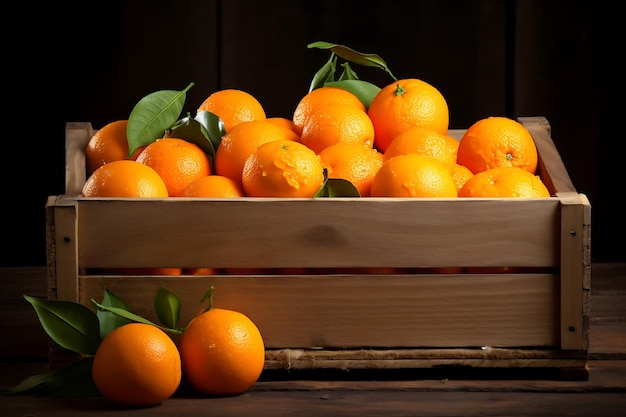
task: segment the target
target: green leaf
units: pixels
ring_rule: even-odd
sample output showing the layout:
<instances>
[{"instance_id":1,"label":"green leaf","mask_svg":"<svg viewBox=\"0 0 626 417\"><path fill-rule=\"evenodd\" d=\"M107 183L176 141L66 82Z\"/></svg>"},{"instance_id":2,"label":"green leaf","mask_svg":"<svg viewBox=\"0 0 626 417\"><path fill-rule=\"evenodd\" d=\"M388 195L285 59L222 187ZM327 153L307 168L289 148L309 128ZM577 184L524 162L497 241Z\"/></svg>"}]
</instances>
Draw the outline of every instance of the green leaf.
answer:
<instances>
[{"instance_id":1,"label":"green leaf","mask_svg":"<svg viewBox=\"0 0 626 417\"><path fill-rule=\"evenodd\" d=\"M129 146L129 157L140 147L152 143L157 139L164 136L165 132L177 121L181 113L186 97L186 93L194 84L192 81L183 91L167 90L162 90L154 92L142 98L135 106L131 112L128 120L127 135Z\"/></svg>"},{"instance_id":2,"label":"green leaf","mask_svg":"<svg viewBox=\"0 0 626 417\"><path fill-rule=\"evenodd\" d=\"M199 119L198 116L194 119L188 116L178 121L165 136L179 138L188 141L197 145L212 159L215 157L215 150L217 147L213 142L210 137L209 129L213 129L211 126L205 127L203 123L211 124L211 118L206 116L206 114L213 114L206 111L201 111L203 114ZM217 141L218 146L222 136L220 136ZM213 115L220 121L219 117Z\"/></svg>"},{"instance_id":3,"label":"green leaf","mask_svg":"<svg viewBox=\"0 0 626 417\"><path fill-rule=\"evenodd\" d=\"M40 394L45 396L65 398L82 398L99 396L100 394L93 380L92 371L93 357L86 357L50 374L42 386Z\"/></svg>"},{"instance_id":4,"label":"green leaf","mask_svg":"<svg viewBox=\"0 0 626 417\"><path fill-rule=\"evenodd\" d=\"M160 322L167 327L174 329L178 324L180 318L181 302L178 296L174 292L164 287L160 287L157 291L154 304L156 312Z\"/></svg>"},{"instance_id":5,"label":"green leaf","mask_svg":"<svg viewBox=\"0 0 626 417\"><path fill-rule=\"evenodd\" d=\"M57 344L64 348L74 352L85 354L94 355L100 343L99 322L95 313L84 305L74 302L59 300L53 300L39 299L24 295L24 298L32 305L36 312L44 330Z\"/></svg>"},{"instance_id":6,"label":"green leaf","mask_svg":"<svg viewBox=\"0 0 626 417\"><path fill-rule=\"evenodd\" d=\"M358 75L354 72L348 62L346 62L341 64L343 71L340 77L339 76L339 81L350 80L357 80L359 79Z\"/></svg>"},{"instance_id":7,"label":"green leaf","mask_svg":"<svg viewBox=\"0 0 626 417\"><path fill-rule=\"evenodd\" d=\"M212 145L214 149L217 149L221 140L222 136L224 136L226 132L224 123L219 116L215 114L208 111L199 111L196 116L195 119L205 130Z\"/></svg>"},{"instance_id":8,"label":"green leaf","mask_svg":"<svg viewBox=\"0 0 626 417\"><path fill-rule=\"evenodd\" d=\"M131 323L133 321L115 314L109 311L97 309L96 314L100 323L100 336L103 340L105 336L113 330L125 324ZM120 299L113 293L102 285L104 290L104 295L102 305L109 307L114 307L129 310L122 300Z\"/></svg>"},{"instance_id":9,"label":"green leaf","mask_svg":"<svg viewBox=\"0 0 626 417\"><path fill-rule=\"evenodd\" d=\"M359 192L357 188L349 181L344 179L336 178L329 178L324 185L318 192L315 196L316 197L338 198L339 197L361 197Z\"/></svg>"},{"instance_id":10,"label":"green leaf","mask_svg":"<svg viewBox=\"0 0 626 417\"><path fill-rule=\"evenodd\" d=\"M111 312L122 317L130 320L134 322L142 323L152 325L161 329L167 332L172 333L180 334L182 332L178 329L173 329L157 325L151 321L122 308L110 307L103 305L99 303L93 299L91 299L92 303L98 308L107 311Z\"/></svg>"},{"instance_id":11,"label":"green leaf","mask_svg":"<svg viewBox=\"0 0 626 417\"><path fill-rule=\"evenodd\" d=\"M214 149L218 149L217 148L222 140L222 136L226 135L226 127L223 122L218 115L209 111L204 110L197 113L195 119L195 120L202 125L206 131L212 144Z\"/></svg>"},{"instance_id":12,"label":"green leaf","mask_svg":"<svg viewBox=\"0 0 626 417\"><path fill-rule=\"evenodd\" d=\"M309 92L313 91L313 90L323 86L326 82L334 81L334 76L336 71L336 67L337 57L331 52L331 56L327 62L317 71L312 80L309 88Z\"/></svg>"},{"instance_id":13,"label":"green leaf","mask_svg":"<svg viewBox=\"0 0 626 417\"><path fill-rule=\"evenodd\" d=\"M395 82L397 79L390 70L384 60L378 54L365 54L354 50L346 46L322 41L316 41L306 46L310 49L315 48L329 50L338 56L350 62L364 66L375 67L382 69L390 75Z\"/></svg>"},{"instance_id":14,"label":"green leaf","mask_svg":"<svg viewBox=\"0 0 626 417\"><path fill-rule=\"evenodd\" d=\"M30 376L21 381L19 384L6 390L3 389L3 393L10 394L15 394L29 391L39 389L50 379L52 375L50 372L46 374L42 374Z\"/></svg>"},{"instance_id":15,"label":"green leaf","mask_svg":"<svg viewBox=\"0 0 626 417\"><path fill-rule=\"evenodd\" d=\"M361 102L365 105L366 109L368 109L374 97L380 92L381 88L372 83L361 80L344 80L340 81L329 82L324 85L326 86L337 87L349 91L359 98Z\"/></svg>"}]
</instances>

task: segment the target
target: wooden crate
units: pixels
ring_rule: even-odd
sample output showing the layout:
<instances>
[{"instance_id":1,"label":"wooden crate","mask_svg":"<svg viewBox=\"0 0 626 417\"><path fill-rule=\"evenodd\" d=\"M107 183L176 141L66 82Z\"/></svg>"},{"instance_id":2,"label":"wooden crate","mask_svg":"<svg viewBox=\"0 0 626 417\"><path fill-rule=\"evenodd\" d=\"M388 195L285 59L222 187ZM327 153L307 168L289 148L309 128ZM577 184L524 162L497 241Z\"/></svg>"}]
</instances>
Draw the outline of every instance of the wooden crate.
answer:
<instances>
[{"instance_id":1,"label":"wooden crate","mask_svg":"<svg viewBox=\"0 0 626 417\"><path fill-rule=\"evenodd\" d=\"M46 206L49 298L77 301L93 308L90 299L102 300L102 283L123 299L133 311L156 321L152 303L158 287L165 286L182 297L184 324L201 308L200 299L210 286L215 286L215 306L243 311L258 325L266 344L266 370L412 370L417 377L419 370L555 370L559 379L588 379L590 267L590 205L586 197L576 191L552 140L548 120L539 116L518 119L531 131L540 155L539 174L554 196L543 199L415 199L393 198L280 199L266 198L212 199L177 198L155 199L82 198L78 195L85 181L85 145L94 132L90 123L67 123L66 195L50 196ZM318 268L319 273L304 275L287 274L186 276L115 276L90 273L97 268L170 266L228 268ZM516 267L509 273L410 273L379 275L338 272L336 268L373 267L414 268L487 267ZM454 130L449 133L460 138L464 130Z\"/></svg>"}]
</instances>

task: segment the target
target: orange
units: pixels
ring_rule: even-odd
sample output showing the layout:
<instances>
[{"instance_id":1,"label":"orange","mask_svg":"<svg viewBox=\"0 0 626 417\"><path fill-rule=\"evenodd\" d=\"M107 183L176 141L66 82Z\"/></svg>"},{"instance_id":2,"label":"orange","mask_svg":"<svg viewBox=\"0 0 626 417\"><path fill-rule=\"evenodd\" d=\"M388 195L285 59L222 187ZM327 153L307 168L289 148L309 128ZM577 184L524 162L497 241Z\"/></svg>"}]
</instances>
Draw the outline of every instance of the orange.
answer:
<instances>
[{"instance_id":1,"label":"orange","mask_svg":"<svg viewBox=\"0 0 626 417\"><path fill-rule=\"evenodd\" d=\"M518 167L499 167L480 172L468 179L458 193L459 197L484 197L527 198L537 198L550 197L550 193L545 185L538 176Z\"/></svg>"},{"instance_id":2,"label":"orange","mask_svg":"<svg viewBox=\"0 0 626 417\"><path fill-rule=\"evenodd\" d=\"M504 267L468 267L464 268L465 273L472 274L491 274L518 273L522 273L526 271L526 268L522 267L502 266Z\"/></svg>"},{"instance_id":3,"label":"orange","mask_svg":"<svg viewBox=\"0 0 626 417\"><path fill-rule=\"evenodd\" d=\"M346 104L352 106L366 112L366 106L353 94L347 90L335 87L321 87L311 91L301 98L294 111L292 119L294 127L294 131L300 136L306 121L311 115L317 113L321 108L331 104Z\"/></svg>"},{"instance_id":4,"label":"orange","mask_svg":"<svg viewBox=\"0 0 626 417\"><path fill-rule=\"evenodd\" d=\"M225 309L213 308L195 317L185 328L179 340L179 349L182 360L183 374L193 388L203 393L220 396L236 395L247 391L258 379L264 367L265 355L264 341L258 328L250 318L241 312Z\"/></svg>"},{"instance_id":5,"label":"orange","mask_svg":"<svg viewBox=\"0 0 626 417\"><path fill-rule=\"evenodd\" d=\"M183 274L188 275L215 275L217 271L213 268L205 267L195 267L193 268L184 268L183 270Z\"/></svg>"},{"instance_id":6,"label":"orange","mask_svg":"<svg viewBox=\"0 0 626 417\"><path fill-rule=\"evenodd\" d=\"M110 162L123 159L128 159L128 144L126 130L128 124L128 120L118 120L109 123L94 133L90 139L85 150L85 155L87 167L87 173L90 174L103 164Z\"/></svg>"},{"instance_id":7,"label":"orange","mask_svg":"<svg viewBox=\"0 0 626 417\"><path fill-rule=\"evenodd\" d=\"M384 153L384 160L385 162L394 157L400 155L414 153L419 154L437 159L445 165L451 173L454 173L457 157L458 142L452 138L431 129L422 127L417 127L409 129L395 137L389 145Z\"/></svg>"},{"instance_id":8,"label":"orange","mask_svg":"<svg viewBox=\"0 0 626 417\"><path fill-rule=\"evenodd\" d=\"M318 153L319 153L325 148L337 143L350 143L359 144L367 147L372 148L374 144L374 127L366 112L352 105L344 104L329 104L310 114L303 126L299 141Z\"/></svg>"},{"instance_id":9,"label":"orange","mask_svg":"<svg viewBox=\"0 0 626 417\"><path fill-rule=\"evenodd\" d=\"M405 131L415 127L426 127L443 134L447 133L449 122L449 110L446 100L439 90L432 85L419 79L408 78L393 82L382 88L370 103L368 114L373 123L376 137L374 146L384 153L391 142L394 138Z\"/></svg>"},{"instance_id":10,"label":"orange","mask_svg":"<svg viewBox=\"0 0 626 417\"><path fill-rule=\"evenodd\" d=\"M145 407L159 404L174 394L180 384L182 375L181 358L176 345L170 337L163 331L152 325L140 323L129 323L113 330L103 339L94 356L92 367L92 378L98 390L104 398L119 405L135 407Z\"/></svg>"},{"instance_id":11,"label":"orange","mask_svg":"<svg viewBox=\"0 0 626 417\"><path fill-rule=\"evenodd\" d=\"M252 267L248 268L240 267L232 267L228 268L224 268L222 273L229 275L269 275L274 273L276 269L270 268L256 268Z\"/></svg>"},{"instance_id":12,"label":"orange","mask_svg":"<svg viewBox=\"0 0 626 417\"><path fill-rule=\"evenodd\" d=\"M311 269L310 268L302 267L281 267L283 268L278 268L276 269L276 273L280 275L307 275L311 273Z\"/></svg>"},{"instance_id":13,"label":"orange","mask_svg":"<svg viewBox=\"0 0 626 417\"><path fill-rule=\"evenodd\" d=\"M468 168L464 166L459 164L455 164L455 168L454 170L453 177L458 192L469 179L474 175Z\"/></svg>"},{"instance_id":14,"label":"orange","mask_svg":"<svg viewBox=\"0 0 626 417\"><path fill-rule=\"evenodd\" d=\"M340 178L351 182L357 189L362 197L369 196L373 179L383 163L383 154L372 148L352 143L340 143L330 146L322 150L319 154L322 163L328 172L328 178Z\"/></svg>"},{"instance_id":15,"label":"orange","mask_svg":"<svg viewBox=\"0 0 626 417\"><path fill-rule=\"evenodd\" d=\"M294 132L296 132L296 130L292 120L284 117L268 117L266 120L269 122L281 127L285 128Z\"/></svg>"},{"instance_id":16,"label":"orange","mask_svg":"<svg viewBox=\"0 0 626 417\"><path fill-rule=\"evenodd\" d=\"M505 117L492 116L477 121L467 129L460 141L457 158L458 163L465 166L475 173L498 167L508 167L513 166L522 168L533 174L537 171L538 155L536 146L530 133L522 124L512 119Z\"/></svg>"},{"instance_id":17,"label":"orange","mask_svg":"<svg viewBox=\"0 0 626 417\"><path fill-rule=\"evenodd\" d=\"M87 197L128 197L151 198L161 198L168 197L168 192L164 181L154 169L133 160L120 160L104 164L90 175L84 185L82 191L82 196Z\"/></svg>"},{"instance_id":18,"label":"orange","mask_svg":"<svg viewBox=\"0 0 626 417\"><path fill-rule=\"evenodd\" d=\"M126 131L129 120L118 120L109 123L95 132L86 146L85 153L88 175L103 164L119 160L126 159L135 159L139 152L139 148L130 158L128 154L129 150Z\"/></svg>"},{"instance_id":19,"label":"orange","mask_svg":"<svg viewBox=\"0 0 626 417\"><path fill-rule=\"evenodd\" d=\"M208 111L220 117L224 124L225 131L227 132L239 123L254 120L262 120L266 119L266 114L264 109L259 100L249 93L238 89L225 89L214 92L205 99L198 108L197 112L204 111Z\"/></svg>"},{"instance_id":20,"label":"orange","mask_svg":"<svg viewBox=\"0 0 626 417\"><path fill-rule=\"evenodd\" d=\"M450 147L454 149L454 153L455 159L459 156L458 155L459 140L449 135L444 135L446 140L446 141Z\"/></svg>"},{"instance_id":21,"label":"orange","mask_svg":"<svg viewBox=\"0 0 626 417\"><path fill-rule=\"evenodd\" d=\"M293 197L312 198L324 183L323 166L320 157L312 150L299 142L287 140L276 140L262 144L256 148L246 161L243 169L242 178L244 193L251 197Z\"/></svg>"},{"instance_id":22,"label":"orange","mask_svg":"<svg viewBox=\"0 0 626 417\"><path fill-rule=\"evenodd\" d=\"M103 271L108 274L123 275L163 275L174 276L181 275L183 271L181 267L153 267L155 268L147 267L143 268L139 267L133 268L108 268Z\"/></svg>"},{"instance_id":23,"label":"orange","mask_svg":"<svg viewBox=\"0 0 626 417\"><path fill-rule=\"evenodd\" d=\"M215 170L218 175L224 176L240 183L244 164L246 160L259 145L273 140L284 139L298 141L299 137L292 131L290 131L265 120L263 121L258 120L241 123L226 133L222 138L216 150L215 159Z\"/></svg>"},{"instance_id":24,"label":"orange","mask_svg":"<svg viewBox=\"0 0 626 417\"><path fill-rule=\"evenodd\" d=\"M181 196L186 186L194 180L201 177L210 175L211 171L211 166L208 157L199 146L183 139L168 137L159 139L147 145L137 157L136 161L152 168L159 174L165 183L170 197L174 197Z\"/></svg>"},{"instance_id":25,"label":"orange","mask_svg":"<svg viewBox=\"0 0 626 417\"><path fill-rule=\"evenodd\" d=\"M222 198L234 198L243 196L243 190L240 183L224 176L216 175L210 175L208 176L200 177L188 184L186 188L182 191L182 196L187 197Z\"/></svg>"},{"instance_id":26,"label":"orange","mask_svg":"<svg viewBox=\"0 0 626 417\"><path fill-rule=\"evenodd\" d=\"M433 158L417 154L398 155L384 163L374 178L371 188L371 197L434 197L453 198L457 197L457 192L455 182L448 168L439 161Z\"/></svg>"}]
</instances>

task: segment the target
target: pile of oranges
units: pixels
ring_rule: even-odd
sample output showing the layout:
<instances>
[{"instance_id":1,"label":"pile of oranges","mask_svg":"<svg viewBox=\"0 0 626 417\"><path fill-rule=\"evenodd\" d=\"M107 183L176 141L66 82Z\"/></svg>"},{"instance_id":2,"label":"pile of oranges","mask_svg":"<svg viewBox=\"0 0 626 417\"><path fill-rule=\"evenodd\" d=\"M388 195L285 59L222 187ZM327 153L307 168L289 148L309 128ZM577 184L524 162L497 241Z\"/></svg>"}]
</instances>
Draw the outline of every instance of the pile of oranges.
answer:
<instances>
[{"instance_id":1,"label":"pile of oranges","mask_svg":"<svg viewBox=\"0 0 626 417\"><path fill-rule=\"evenodd\" d=\"M90 140L85 151L88 177L81 194L86 197L190 197L213 198L262 197L314 198L330 178L348 181L360 197L416 197L439 198L476 197L549 197L550 193L537 174L538 153L532 137L525 127L515 120L502 116L487 117L470 126L460 140L448 136L449 110L445 98L434 86L420 79L409 78L394 81L381 89L367 106L352 92L338 87L325 85L312 90L302 97L290 117L268 117L260 101L245 91L234 89L219 90L208 96L197 108L197 112L208 111L223 121L224 130L213 155L207 155L199 145L181 138L165 136L139 148L130 156L127 135L128 120L117 120L98 130Z\"/></svg>"}]
</instances>

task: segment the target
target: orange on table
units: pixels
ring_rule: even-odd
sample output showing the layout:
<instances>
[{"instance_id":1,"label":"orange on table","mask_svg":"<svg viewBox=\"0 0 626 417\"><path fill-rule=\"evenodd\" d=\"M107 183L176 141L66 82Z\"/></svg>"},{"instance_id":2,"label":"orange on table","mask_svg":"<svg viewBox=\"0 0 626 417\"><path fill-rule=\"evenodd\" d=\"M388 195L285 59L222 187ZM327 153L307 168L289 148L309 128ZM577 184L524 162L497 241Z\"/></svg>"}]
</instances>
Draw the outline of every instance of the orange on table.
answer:
<instances>
[{"instance_id":1,"label":"orange on table","mask_svg":"<svg viewBox=\"0 0 626 417\"><path fill-rule=\"evenodd\" d=\"M292 118L295 132L300 136L307 119L313 114L318 112L322 108L330 104L344 104L352 106L366 112L366 106L352 93L344 89L335 87L324 86L311 91L301 98L294 111Z\"/></svg>"},{"instance_id":2,"label":"orange on table","mask_svg":"<svg viewBox=\"0 0 626 417\"><path fill-rule=\"evenodd\" d=\"M453 177L456 185L457 191L461 189L468 179L470 179L474 174L466 167L457 163L454 170Z\"/></svg>"},{"instance_id":3,"label":"orange on table","mask_svg":"<svg viewBox=\"0 0 626 417\"><path fill-rule=\"evenodd\" d=\"M531 173L520 167L499 167L486 170L473 175L470 179L468 179L458 193L459 197L482 197L527 198L541 198L550 197L550 192L542 181L539 176Z\"/></svg>"},{"instance_id":4,"label":"orange on table","mask_svg":"<svg viewBox=\"0 0 626 417\"><path fill-rule=\"evenodd\" d=\"M384 163L374 178L371 188L371 197L424 197L457 198L457 190L453 177L448 168L439 161L433 158L417 154L398 155Z\"/></svg>"},{"instance_id":5,"label":"orange on table","mask_svg":"<svg viewBox=\"0 0 626 417\"><path fill-rule=\"evenodd\" d=\"M196 179L211 174L211 166L209 158L198 145L180 138L167 137L158 139L145 147L136 158L136 161L152 168L159 174L165 183L170 197L177 197L182 195L183 191L187 185Z\"/></svg>"},{"instance_id":6,"label":"orange on table","mask_svg":"<svg viewBox=\"0 0 626 417\"><path fill-rule=\"evenodd\" d=\"M374 177L383 163L383 154L372 148L352 143L340 143L330 146L322 150L319 154L322 164L327 170L328 178L340 178L351 182L357 189L362 197L366 197L370 195L371 185Z\"/></svg>"},{"instance_id":7,"label":"orange on table","mask_svg":"<svg viewBox=\"0 0 626 417\"><path fill-rule=\"evenodd\" d=\"M263 369L265 360L265 348L262 336L257 326L248 316L240 312L226 309L213 308L193 318L183 331L179 341L179 348L182 360L183 374L193 388L203 393L220 396L238 395L248 390L258 379Z\"/></svg>"},{"instance_id":8,"label":"orange on table","mask_svg":"<svg viewBox=\"0 0 626 417\"><path fill-rule=\"evenodd\" d=\"M117 120L107 124L95 132L88 142L85 151L85 155L87 167L87 174L89 175L99 167L104 164L118 160L129 159L135 159L139 152L139 148L130 158L128 154L129 150L126 128L127 130L128 120Z\"/></svg>"},{"instance_id":9,"label":"orange on table","mask_svg":"<svg viewBox=\"0 0 626 417\"><path fill-rule=\"evenodd\" d=\"M245 162L242 174L242 181L244 192L248 197L279 197L312 198L324 183L323 167L320 156L300 142L283 139L265 143L257 147Z\"/></svg>"},{"instance_id":10,"label":"orange on table","mask_svg":"<svg viewBox=\"0 0 626 417\"><path fill-rule=\"evenodd\" d=\"M373 123L376 136L374 146L384 153L391 142L395 137L407 130L416 127L426 127L443 134L447 133L449 125L449 110L446 100L439 90L432 85L422 80L414 78L408 78L393 82L382 88L370 103L368 114Z\"/></svg>"},{"instance_id":11,"label":"orange on table","mask_svg":"<svg viewBox=\"0 0 626 417\"><path fill-rule=\"evenodd\" d=\"M413 153L431 157L441 161L453 174L456 165L457 155L458 141L434 130L422 127L418 127L409 129L395 137L391 142L384 153L384 162L396 156Z\"/></svg>"},{"instance_id":12,"label":"orange on table","mask_svg":"<svg viewBox=\"0 0 626 417\"><path fill-rule=\"evenodd\" d=\"M535 174L538 162L538 153L533 139L530 133L521 123L507 117L492 116L480 120L471 125L460 140L457 157L457 162L465 166L475 173L498 167L519 167Z\"/></svg>"},{"instance_id":13,"label":"orange on table","mask_svg":"<svg viewBox=\"0 0 626 417\"><path fill-rule=\"evenodd\" d=\"M300 142L319 154L326 147L339 143L353 143L372 148L374 144L374 127L369 117L366 112L352 105L344 104L329 104L311 113L304 124L300 137Z\"/></svg>"},{"instance_id":14,"label":"orange on table","mask_svg":"<svg viewBox=\"0 0 626 417\"><path fill-rule=\"evenodd\" d=\"M94 356L92 367L92 378L98 390L104 398L116 404L131 407L145 407L157 405L172 396L179 387L182 377L181 357L174 341L162 330L153 325L141 323L129 323L113 330L104 337Z\"/></svg>"},{"instance_id":15,"label":"orange on table","mask_svg":"<svg viewBox=\"0 0 626 417\"><path fill-rule=\"evenodd\" d=\"M196 179L187 185L182 193L183 197L217 198L232 198L241 197L244 195L241 183L225 176L215 175L209 175Z\"/></svg>"},{"instance_id":16,"label":"orange on table","mask_svg":"<svg viewBox=\"0 0 626 417\"><path fill-rule=\"evenodd\" d=\"M116 197L161 198L168 197L168 191L165 182L153 168L132 160L119 160L104 164L93 172L87 179L82 189L81 195L85 197Z\"/></svg>"},{"instance_id":17,"label":"orange on table","mask_svg":"<svg viewBox=\"0 0 626 417\"><path fill-rule=\"evenodd\" d=\"M252 152L261 144L275 140L284 139L295 141L300 140L296 133L274 124L265 120L256 120L241 123L236 126L225 134L222 138L216 150L215 159L215 170L218 175L224 176L240 183L244 164Z\"/></svg>"},{"instance_id":18,"label":"orange on table","mask_svg":"<svg viewBox=\"0 0 626 417\"><path fill-rule=\"evenodd\" d=\"M251 94L245 91L237 89L224 89L215 92L208 96L198 107L197 112L204 111L208 111L220 117L224 124L224 127L227 132L239 123L254 120L262 120L266 119L266 114L264 109L258 99Z\"/></svg>"}]
</instances>

